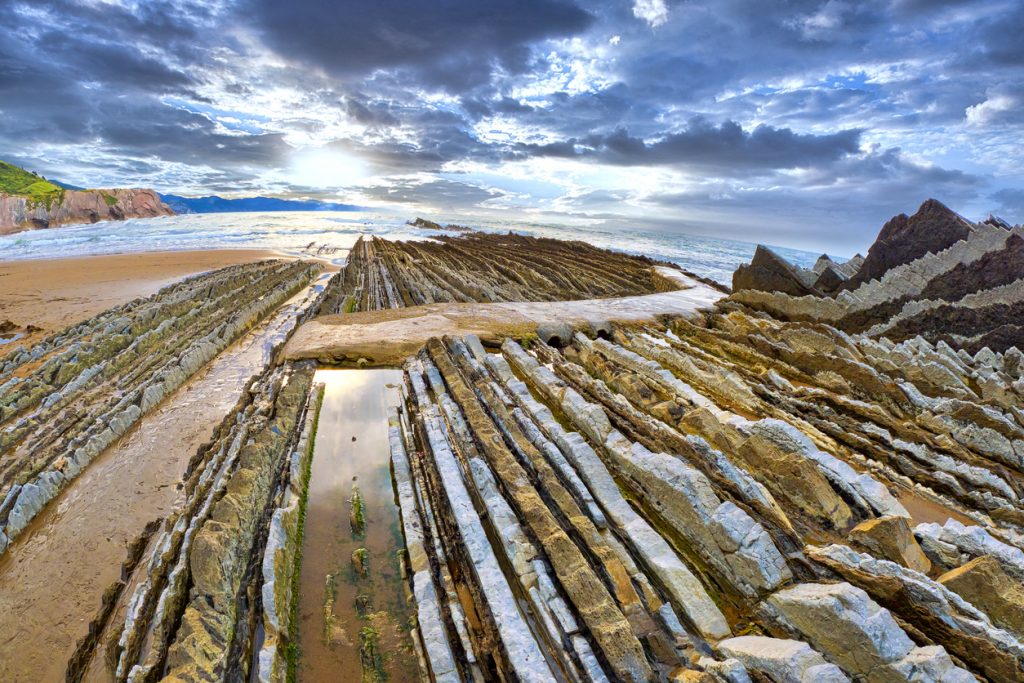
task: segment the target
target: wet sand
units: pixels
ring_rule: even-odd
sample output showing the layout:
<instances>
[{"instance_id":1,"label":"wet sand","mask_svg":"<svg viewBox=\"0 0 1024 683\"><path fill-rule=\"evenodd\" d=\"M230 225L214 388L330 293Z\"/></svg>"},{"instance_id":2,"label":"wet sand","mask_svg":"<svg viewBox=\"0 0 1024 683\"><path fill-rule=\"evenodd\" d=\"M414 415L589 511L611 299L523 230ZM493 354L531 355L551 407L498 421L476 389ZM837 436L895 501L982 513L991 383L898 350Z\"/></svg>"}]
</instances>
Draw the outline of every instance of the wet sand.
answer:
<instances>
[{"instance_id":1,"label":"wet sand","mask_svg":"<svg viewBox=\"0 0 1024 683\"><path fill-rule=\"evenodd\" d=\"M54 502L42 511L0 559L0 680L13 683L63 680L67 662L100 606L102 592L119 577L127 545L139 535L147 523L170 513L179 495L177 487L188 462L238 400L248 380L270 360L270 351L291 327L307 294L301 293L220 355L88 466Z\"/></svg>"},{"instance_id":2,"label":"wet sand","mask_svg":"<svg viewBox=\"0 0 1024 683\"><path fill-rule=\"evenodd\" d=\"M379 634L384 670L391 681L415 680L418 676L417 661L407 629L411 612L406 602L397 553L404 547L391 476L387 408L400 402L401 370L320 370L315 381L326 383L311 471L302 560L299 605L299 682L360 681L362 674L359 650L360 632L370 627ZM361 537L350 528L350 501L353 485L358 486L365 516L365 534ZM352 552L360 548L367 549L369 577L357 577L352 567ZM362 617L355 607L357 595L367 596L370 604Z\"/></svg>"},{"instance_id":3,"label":"wet sand","mask_svg":"<svg viewBox=\"0 0 1024 683\"><path fill-rule=\"evenodd\" d=\"M240 249L172 252L155 252L0 262L0 324L7 319L20 328L32 325L43 330L19 338L11 346L34 342L51 333L133 299L151 295L161 288L187 276L231 265L271 258L288 258L268 250ZM5 345L0 345L0 355L6 353Z\"/></svg>"}]
</instances>

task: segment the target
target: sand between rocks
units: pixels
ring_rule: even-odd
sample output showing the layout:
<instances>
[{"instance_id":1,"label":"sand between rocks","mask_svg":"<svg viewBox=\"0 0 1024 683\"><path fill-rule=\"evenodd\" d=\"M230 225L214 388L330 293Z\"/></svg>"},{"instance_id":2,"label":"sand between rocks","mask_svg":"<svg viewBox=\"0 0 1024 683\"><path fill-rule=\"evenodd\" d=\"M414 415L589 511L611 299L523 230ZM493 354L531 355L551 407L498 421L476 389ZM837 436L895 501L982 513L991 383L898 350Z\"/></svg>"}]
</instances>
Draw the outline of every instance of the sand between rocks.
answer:
<instances>
[{"instance_id":1,"label":"sand between rocks","mask_svg":"<svg viewBox=\"0 0 1024 683\"><path fill-rule=\"evenodd\" d=\"M11 347L31 344L56 331L136 298L148 296L184 277L227 266L272 258L287 258L271 250L238 249L170 252L154 252L0 262L0 324L7 319L22 329L30 325L42 329L19 338ZM5 345L0 345L0 357L6 353Z\"/></svg>"}]
</instances>

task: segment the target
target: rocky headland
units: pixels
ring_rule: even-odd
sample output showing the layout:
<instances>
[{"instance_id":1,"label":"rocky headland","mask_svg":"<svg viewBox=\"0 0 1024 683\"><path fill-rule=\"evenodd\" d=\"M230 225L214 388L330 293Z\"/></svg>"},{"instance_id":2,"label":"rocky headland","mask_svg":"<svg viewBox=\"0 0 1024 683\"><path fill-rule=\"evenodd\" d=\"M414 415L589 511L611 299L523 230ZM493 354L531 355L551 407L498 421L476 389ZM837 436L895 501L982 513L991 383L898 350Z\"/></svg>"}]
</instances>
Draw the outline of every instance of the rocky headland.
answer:
<instances>
[{"instance_id":1,"label":"rocky headland","mask_svg":"<svg viewBox=\"0 0 1024 683\"><path fill-rule=\"evenodd\" d=\"M174 215L173 211L161 201L157 193L149 189L111 189L107 190L65 190L60 198L49 204L33 203L29 198L0 193L0 234L8 234L25 230L57 227L65 225L86 224L109 220L124 220L130 218L148 218Z\"/></svg>"},{"instance_id":2,"label":"rocky headland","mask_svg":"<svg viewBox=\"0 0 1024 683\"><path fill-rule=\"evenodd\" d=\"M309 632L329 649L345 649L363 681L383 681L399 657L425 681L939 682L1024 681L1024 503L1024 357L1014 345L984 342L1015 339L1012 307L1022 288L1013 258L1021 232L994 219L971 224L931 200L916 215L892 220L864 259L843 263L825 258L805 272L763 248L738 275L731 295L664 265L571 242L474 233L424 242L360 241L341 273L291 299L297 332L286 322L263 366L204 445L190 456L177 497L158 523L124 522L136 531L118 582L96 598L97 610L70 659L67 680L128 681L292 680L303 675ZM77 470L106 466L94 454L142 413L187 400L172 386L238 334L260 335L256 322L315 277L312 266L271 262L192 279L8 356L3 366L5 525L16 532L40 491L75 487ZM400 394L373 428L361 423L359 442L317 379L316 362L390 366L387 386ZM383 444L391 488L375 496L363 476L331 488L312 467L324 442L352 461L367 438ZM398 519L402 552L375 553L371 542L383 519ZM333 532L304 528L308 512L326 496L316 519L340 518ZM359 356L348 343L357 327L382 335ZM233 302L247 302L246 315L225 329L215 324ZM438 317L470 316L467 327L432 328ZM991 323L968 329L954 323L972 310ZM393 320L428 332L392 339ZM332 567L324 576L302 579L309 563ZM25 537L14 534L5 555L19 557ZM917 317L946 306L954 311L945 319ZM323 605L300 618L298 602ZM325 565L332 544L346 550Z\"/></svg>"},{"instance_id":3,"label":"rocky headland","mask_svg":"<svg viewBox=\"0 0 1024 683\"><path fill-rule=\"evenodd\" d=\"M49 228L65 225L95 223L101 221L174 215L173 210L164 203L155 191L148 189L110 189L82 190L66 189L28 172L0 160L0 234L8 234L25 230Z\"/></svg>"},{"instance_id":4,"label":"rocky headland","mask_svg":"<svg viewBox=\"0 0 1024 683\"><path fill-rule=\"evenodd\" d=\"M1024 327L1021 323L1024 304L1024 226L1012 226L994 216L973 224L933 199L925 202L913 216L900 215L887 222L865 258L856 257L838 267L823 255L813 270L798 269L767 248L759 245L754 262L735 271L731 301L782 320L824 323L843 331L901 343L916 338L973 356L984 348L997 353L1024 345Z\"/></svg>"}]
</instances>

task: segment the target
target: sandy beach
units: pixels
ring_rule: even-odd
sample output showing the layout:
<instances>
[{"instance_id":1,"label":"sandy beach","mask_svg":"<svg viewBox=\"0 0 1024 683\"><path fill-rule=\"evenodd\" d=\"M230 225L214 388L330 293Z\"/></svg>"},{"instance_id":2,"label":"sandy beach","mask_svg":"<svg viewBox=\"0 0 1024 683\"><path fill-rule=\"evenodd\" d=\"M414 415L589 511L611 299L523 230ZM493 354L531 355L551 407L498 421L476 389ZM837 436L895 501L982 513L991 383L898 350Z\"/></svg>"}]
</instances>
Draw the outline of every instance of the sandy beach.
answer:
<instances>
[{"instance_id":1,"label":"sandy beach","mask_svg":"<svg viewBox=\"0 0 1024 683\"><path fill-rule=\"evenodd\" d=\"M18 338L19 343L30 343L76 322L136 298L148 296L183 277L231 265L271 258L289 258L271 250L238 249L197 251L155 252L0 262L0 324L9 321L22 331L30 325L41 329ZM0 344L0 356L6 350Z\"/></svg>"}]
</instances>

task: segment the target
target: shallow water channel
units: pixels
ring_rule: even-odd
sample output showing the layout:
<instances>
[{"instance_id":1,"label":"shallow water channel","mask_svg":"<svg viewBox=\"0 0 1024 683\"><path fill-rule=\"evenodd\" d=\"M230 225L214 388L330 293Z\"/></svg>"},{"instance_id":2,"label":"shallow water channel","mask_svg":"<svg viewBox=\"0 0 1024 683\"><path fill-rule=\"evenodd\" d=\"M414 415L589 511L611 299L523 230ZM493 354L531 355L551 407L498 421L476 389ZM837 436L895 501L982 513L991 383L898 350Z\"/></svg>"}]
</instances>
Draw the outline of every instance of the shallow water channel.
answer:
<instances>
[{"instance_id":1,"label":"shallow water channel","mask_svg":"<svg viewBox=\"0 0 1024 683\"><path fill-rule=\"evenodd\" d=\"M315 380L326 385L313 456L303 543L299 605L299 645L298 680L308 682L334 681L417 680L417 661L409 634L410 614L400 570L399 554L403 544L390 467L390 452L387 435L389 406L400 405L402 374L400 370L375 369L371 370L318 370ZM356 567L365 556L365 575Z\"/></svg>"},{"instance_id":2,"label":"shallow water channel","mask_svg":"<svg viewBox=\"0 0 1024 683\"><path fill-rule=\"evenodd\" d=\"M49 505L42 510L0 559L0 681L14 683L63 680L65 668L78 640L88 632L89 621L94 617L105 589L118 579L127 546L150 521L169 514L182 495L178 485L190 459L236 403L250 378L269 362L272 348L282 342L323 284L319 282L302 291L208 364L99 456ZM99 661L87 680L110 680ZM123 622L123 604L117 608Z\"/></svg>"}]
</instances>

